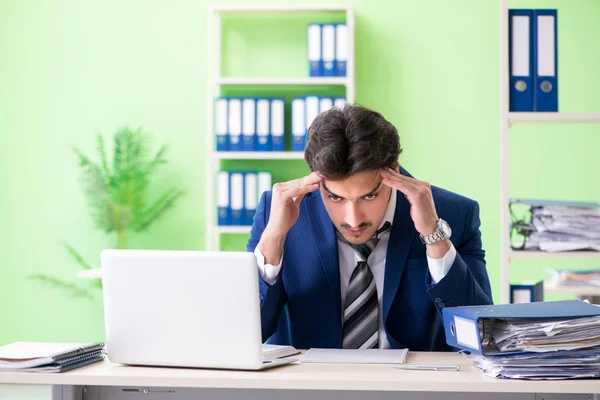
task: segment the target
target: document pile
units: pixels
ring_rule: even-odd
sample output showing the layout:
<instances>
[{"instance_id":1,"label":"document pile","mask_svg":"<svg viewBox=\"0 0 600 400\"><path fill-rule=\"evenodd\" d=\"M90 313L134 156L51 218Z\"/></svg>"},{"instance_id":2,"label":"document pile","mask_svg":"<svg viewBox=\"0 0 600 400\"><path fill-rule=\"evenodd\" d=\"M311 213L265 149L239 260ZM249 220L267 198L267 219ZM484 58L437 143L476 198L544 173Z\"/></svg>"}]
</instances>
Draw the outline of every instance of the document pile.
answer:
<instances>
[{"instance_id":1,"label":"document pile","mask_svg":"<svg viewBox=\"0 0 600 400\"><path fill-rule=\"evenodd\" d=\"M444 322L447 343L471 354L474 359L474 366L482 370L485 375L496 378L529 379L533 380L548 379L600 378L600 307L578 300L500 305L496 306L448 307L443 310Z\"/></svg>"},{"instance_id":2,"label":"document pile","mask_svg":"<svg viewBox=\"0 0 600 400\"><path fill-rule=\"evenodd\" d=\"M586 270L575 271L567 270L562 270L550 269L546 271L552 276L552 283L558 286L589 286L600 287L600 269Z\"/></svg>"},{"instance_id":3,"label":"document pile","mask_svg":"<svg viewBox=\"0 0 600 400\"><path fill-rule=\"evenodd\" d=\"M550 252L558 252L578 250L593 250L600 251L600 204L592 203L534 200L510 200L511 226L511 243L513 248L519 250L538 250ZM525 217L520 219L516 217L516 208L526 206L527 213Z\"/></svg>"},{"instance_id":4,"label":"document pile","mask_svg":"<svg viewBox=\"0 0 600 400\"><path fill-rule=\"evenodd\" d=\"M15 372L50 372L57 373L64 372L90 364L104 360L104 342L87 345L79 345L55 343L37 343L15 342L4 346L0 346L0 374L2 371Z\"/></svg>"}]
</instances>

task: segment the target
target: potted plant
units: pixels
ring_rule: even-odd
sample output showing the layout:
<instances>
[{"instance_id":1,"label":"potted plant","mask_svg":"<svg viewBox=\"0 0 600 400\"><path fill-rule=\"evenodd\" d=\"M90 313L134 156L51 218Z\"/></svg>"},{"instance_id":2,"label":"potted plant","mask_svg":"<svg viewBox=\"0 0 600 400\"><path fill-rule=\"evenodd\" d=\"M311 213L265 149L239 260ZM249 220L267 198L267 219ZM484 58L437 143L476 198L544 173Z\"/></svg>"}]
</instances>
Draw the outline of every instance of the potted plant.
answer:
<instances>
[{"instance_id":1,"label":"potted plant","mask_svg":"<svg viewBox=\"0 0 600 400\"><path fill-rule=\"evenodd\" d=\"M101 133L97 137L97 149L100 159L99 163L94 163L82 152L76 148L72 149L78 158L82 184L91 209L91 216L96 227L106 233L114 235L114 247L120 249L127 248L129 235L147 230L151 224L173 207L184 192L176 187L169 188L152 201L148 197L148 189L152 176L160 165L168 163L165 158L166 146L162 146L152 157L150 150L150 135L139 129L135 130L125 127L114 133L114 149L111 166L107 157L105 144ZM91 297L91 291L73 282L67 282L48 274L40 273L28 277L51 287L59 288L69 293L73 297ZM63 243L64 248L74 259L82 270L83 275L93 275L96 270L74 247L67 243ZM101 279L93 280L92 288L101 288Z\"/></svg>"}]
</instances>

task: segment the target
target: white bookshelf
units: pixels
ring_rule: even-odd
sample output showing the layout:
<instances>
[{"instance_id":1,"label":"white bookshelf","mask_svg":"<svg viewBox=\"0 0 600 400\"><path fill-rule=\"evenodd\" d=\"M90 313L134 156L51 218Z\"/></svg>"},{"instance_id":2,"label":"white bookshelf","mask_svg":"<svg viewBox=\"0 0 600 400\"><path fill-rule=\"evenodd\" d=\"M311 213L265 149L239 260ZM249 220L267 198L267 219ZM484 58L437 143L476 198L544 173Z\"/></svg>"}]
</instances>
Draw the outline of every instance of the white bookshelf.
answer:
<instances>
[{"instance_id":1,"label":"white bookshelf","mask_svg":"<svg viewBox=\"0 0 600 400\"><path fill-rule=\"evenodd\" d=\"M209 154L206 158L208 175L206 195L206 231L205 246L207 250L220 250L220 235L225 234L249 234L250 226L219 226L217 222L216 191L216 176L221 167L221 161L228 160L301 160L305 157L303 152L215 152L214 119L214 99L220 96L224 88L248 86L278 86L307 87L307 94L310 94L310 87L330 87L339 86L344 88L346 100L350 103L355 103L355 44L354 37L355 25L353 6L340 4L301 4L299 5L219 5L213 7L209 19L209 44L210 48L209 81L206 102L206 147ZM320 13L343 13L347 29L347 69L345 77L308 77L308 70L305 77L225 77L221 75L222 39L222 17L229 15L248 15L253 17L283 14L304 16L314 13L317 18ZM308 69L308 60L305 61ZM290 133L286 132L288 138Z\"/></svg>"},{"instance_id":2,"label":"white bookshelf","mask_svg":"<svg viewBox=\"0 0 600 400\"><path fill-rule=\"evenodd\" d=\"M304 159L304 152L281 151L283 152L213 152L212 155L216 160L299 160Z\"/></svg>"},{"instance_id":3,"label":"white bookshelf","mask_svg":"<svg viewBox=\"0 0 600 400\"><path fill-rule=\"evenodd\" d=\"M596 286L577 286L557 285L551 282L544 282L544 292L555 293L567 294L571 294L576 295L580 297L596 297L600 296L600 287Z\"/></svg>"},{"instance_id":4,"label":"white bookshelf","mask_svg":"<svg viewBox=\"0 0 600 400\"><path fill-rule=\"evenodd\" d=\"M509 250L507 253L509 260L520 259L548 259L552 258L567 259L591 259L600 258L600 252L596 251L579 251L557 252L531 251L527 251Z\"/></svg>"},{"instance_id":5,"label":"white bookshelf","mask_svg":"<svg viewBox=\"0 0 600 400\"><path fill-rule=\"evenodd\" d=\"M510 112L508 116L509 122L510 124L523 123L600 123L600 114L588 114L566 113L557 113L537 112L539 113L531 112Z\"/></svg>"},{"instance_id":6,"label":"white bookshelf","mask_svg":"<svg viewBox=\"0 0 600 400\"><path fill-rule=\"evenodd\" d=\"M501 105L501 228L501 261L500 265L501 303L509 303L510 279L510 262L516 259L579 259L600 258L600 252L586 251L558 252L554 253L538 251L516 251L511 249L509 231L510 218L509 209L509 129L516 124L559 124L600 123L600 113L520 112L509 112L509 65L508 18L509 9L508 0L499 0L500 7L501 75L500 83ZM545 289L549 288L548 292L556 292L578 294L575 288L566 288L562 287L554 289L545 285Z\"/></svg>"},{"instance_id":7,"label":"white bookshelf","mask_svg":"<svg viewBox=\"0 0 600 400\"><path fill-rule=\"evenodd\" d=\"M266 86L309 86L313 85L318 86L348 86L349 84L347 77L317 77L295 78L249 78L227 77L218 77L215 82L216 84L226 86L230 85L243 86L247 85Z\"/></svg>"}]
</instances>

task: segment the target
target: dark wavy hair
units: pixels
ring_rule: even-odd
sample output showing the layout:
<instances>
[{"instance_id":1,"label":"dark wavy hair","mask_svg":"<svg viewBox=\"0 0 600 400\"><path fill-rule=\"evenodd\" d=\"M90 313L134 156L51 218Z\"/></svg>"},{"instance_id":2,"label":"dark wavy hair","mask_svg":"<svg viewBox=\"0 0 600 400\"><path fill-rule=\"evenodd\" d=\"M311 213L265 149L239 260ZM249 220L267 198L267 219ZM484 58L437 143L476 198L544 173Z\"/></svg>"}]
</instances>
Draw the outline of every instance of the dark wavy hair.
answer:
<instances>
[{"instance_id":1,"label":"dark wavy hair","mask_svg":"<svg viewBox=\"0 0 600 400\"><path fill-rule=\"evenodd\" d=\"M319 171L327 180L342 180L360 172L380 169L386 167L394 168L402 151L397 129L379 113L362 106L346 104L343 109L333 108L318 115L314 120L309 128L304 158L311 171Z\"/></svg>"}]
</instances>

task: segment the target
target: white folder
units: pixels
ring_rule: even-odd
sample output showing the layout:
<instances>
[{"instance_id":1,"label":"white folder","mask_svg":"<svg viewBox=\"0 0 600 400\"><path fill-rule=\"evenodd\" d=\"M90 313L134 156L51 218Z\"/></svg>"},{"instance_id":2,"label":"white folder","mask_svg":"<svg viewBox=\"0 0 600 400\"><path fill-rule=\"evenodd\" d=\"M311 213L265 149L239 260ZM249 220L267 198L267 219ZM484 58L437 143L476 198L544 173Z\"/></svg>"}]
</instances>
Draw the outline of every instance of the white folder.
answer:
<instances>
[{"instance_id":1,"label":"white folder","mask_svg":"<svg viewBox=\"0 0 600 400\"><path fill-rule=\"evenodd\" d=\"M245 184L244 188L245 192L245 209L246 213L245 224L250 225L252 224L255 211L256 211L258 201L258 197L257 193L258 189L257 184L257 172L245 172Z\"/></svg>"},{"instance_id":2,"label":"white folder","mask_svg":"<svg viewBox=\"0 0 600 400\"><path fill-rule=\"evenodd\" d=\"M217 197L218 219L218 225L225 225L229 224L229 182L229 172L225 171L219 171L217 178Z\"/></svg>"},{"instance_id":3,"label":"white folder","mask_svg":"<svg viewBox=\"0 0 600 400\"><path fill-rule=\"evenodd\" d=\"M292 151L302 151L306 133L306 121L305 98L296 98L292 100Z\"/></svg>"},{"instance_id":4,"label":"white folder","mask_svg":"<svg viewBox=\"0 0 600 400\"><path fill-rule=\"evenodd\" d=\"M309 68L310 76L319 76L321 72L320 70L322 66L321 50L321 26L318 24L310 24L308 27L308 52Z\"/></svg>"},{"instance_id":5,"label":"white folder","mask_svg":"<svg viewBox=\"0 0 600 400\"><path fill-rule=\"evenodd\" d=\"M284 134L285 130L284 125L284 99L272 99L271 102L271 126L272 144L273 150L278 151L284 151Z\"/></svg>"},{"instance_id":6,"label":"white folder","mask_svg":"<svg viewBox=\"0 0 600 400\"><path fill-rule=\"evenodd\" d=\"M228 142L228 123L227 114L228 102L227 98L220 98L215 101L215 131L217 143L216 147L217 151L225 151L229 149Z\"/></svg>"},{"instance_id":7,"label":"white folder","mask_svg":"<svg viewBox=\"0 0 600 400\"><path fill-rule=\"evenodd\" d=\"M347 25L343 24L338 24L334 27L336 28L335 37L335 55L337 66L337 76L346 76L347 58L348 49L347 44Z\"/></svg>"},{"instance_id":8,"label":"white folder","mask_svg":"<svg viewBox=\"0 0 600 400\"><path fill-rule=\"evenodd\" d=\"M256 123L257 141L257 150L262 151L266 151L270 150L269 139L269 115L270 101L267 99L258 99L256 107L257 107L257 119Z\"/></svg>"},{"instance_id":9,"label":"white folder","mask_svg":"<svg viewBox=\"0 0 600 400\"><path fill-rule=\"evenodd\" d=\"M242 132L244 141L243 149L249 151L255 151L254 140L256 132L256 117L255 100L251 98L247 98L242 100L242 120L243 128Z\"/></svg>"},{"instance_id":10,"label":"white folder","mask_svg":"<svg viewBox=\"0 0 600 400\"><path fill-rule=\"evenodd\" d=\"M229 99L229 108L228 123L230 139L230 150L238 151L242 149L241 135L242 133L242 110L241 99L231 98L233 99Z\"/></svg>"},{"instance_id":11,"label":"white folder","mask_svg":"<svg viewBox=\"0 0 600 400\"><path fill-rule=\"evenodd\" d=\"M319 113L330 110L333 106L333 98L323 97L319 100Z\"/></svg>"},{"instance_id":12,"label":"white folder","mask_svg":"<svg viewBox=\"0 0 600 400\"><path fill-rule=\"evenodd\" d=\"M341 111L344 107L346 103L347 104L346 98L339 97L334 99L334 107L339 108Z\"/></svg>"},{"instance_id":13,"label":"white folder","mask_svg":"<svg viewBox=\"0 0 600 400\"><path fill-rule=\"evenodd\" d=\"M319 113L320 106L319 103L319 97L315 96L307 96L306 99L306 126L305 126L307 135L310 126Z\"/></svg>"},{"instance_id":14,"label":"white folder","mask_svg":"<svg viewBox=\"0 0 600 400\"><path fill-rule=\"evenodd\" d=\"M231 188L231 194L230 203L231 205L232 225L241 225L243 222L244 196L244 174L240 172L232 172L230 176Z\"/></svg>"},{"instance_id":15,"label":"white folder","mask_svg":"<svg viewBox=\"0 0 600 400\"><path fill-rule=\"evenodd\" d=\"M331 24L327 24L322 26L322 43L323 75L328 76L334 76L335 50L335 26Z\"/></svg>"},{"instance_id":16,"label":"white folder","mask_svg":"<svg viewBox=\"0 0 600 400\"><path fill-rule=\"evenodd\" d=\"M270 172L266 172L262 171L264 172L258 172L258 180L257 201L261 200L260 199L260 198L264 192L272 189L272 176Z\"/></svg>"}]
</instances>

